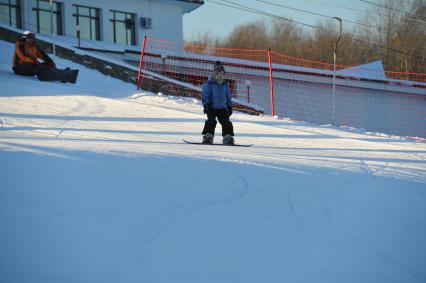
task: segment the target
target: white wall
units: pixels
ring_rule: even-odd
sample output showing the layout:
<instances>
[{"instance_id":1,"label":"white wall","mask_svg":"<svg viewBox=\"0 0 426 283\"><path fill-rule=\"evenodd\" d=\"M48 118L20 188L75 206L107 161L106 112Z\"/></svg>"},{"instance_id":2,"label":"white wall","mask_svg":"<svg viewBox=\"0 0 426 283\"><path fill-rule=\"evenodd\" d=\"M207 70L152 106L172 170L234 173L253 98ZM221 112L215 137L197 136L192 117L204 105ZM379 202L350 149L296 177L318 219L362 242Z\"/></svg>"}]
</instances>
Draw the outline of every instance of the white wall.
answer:
<instances>
[{"instance_id":1,"label":"white wall","mask_svg":"<svg viewBox=\"0 0 426 283\"><path fill-rule=\"evenodd\" d=\"M110 10L114 10L136 14L136 45L140 45L145 35L149 37L175 42L182 46L183 42L183 9L178 1L140 0L122 0L118 1L114 0L59 0L63 5L63 24L64 34L70 36L76 36L75 25L75 21L72 15L73 11L73 4L93 7L101 9L100 17L101 25L101 40L112 44L113 40L111 37ZM37 28L27 23L33 23L33 11L32 13L33 0L22 0L23 28L35 31ZM143 29L140 25L140 17L152 18L152 29Z\"/></svg>"}]
</instances>

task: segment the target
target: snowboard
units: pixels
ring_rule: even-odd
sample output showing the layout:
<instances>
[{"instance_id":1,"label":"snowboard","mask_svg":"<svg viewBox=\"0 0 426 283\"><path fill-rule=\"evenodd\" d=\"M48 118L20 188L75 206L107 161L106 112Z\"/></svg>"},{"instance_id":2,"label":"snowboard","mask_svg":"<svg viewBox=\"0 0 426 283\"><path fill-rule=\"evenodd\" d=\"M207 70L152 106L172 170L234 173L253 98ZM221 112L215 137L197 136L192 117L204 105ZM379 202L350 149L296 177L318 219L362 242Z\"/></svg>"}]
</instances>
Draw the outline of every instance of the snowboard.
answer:
<instances>
[{"instance_id":1,"label":"snowboard","mask_svg":"<svg viewBox=\"0 0 426 283\"><path fill-rule=\"evenodd\" d=\"M78 76L79 70L77 69L75 70L69 70L67 75L68 79L67 82L74 84L76 83Z\"/></svg>"},{"instance_id":2,"label":"snowboard","mask_svg":"<svg viewBox=\"0 0 426 283\"><path fill-rule=\"evenodd\" d=\"M209 146L207 145L216 146L228 146L233 147L231 146L242 147L250 147L254 145L252 144L241 144L227 145L219 143L208 144L200 142L195 142L184 140L183 141L188 144L204 145Z\"/></svg>"},{"instance_id":3,"label":"snowboard","mask_svg":"<svg viewBox=\"0 0 426 283\"><path fill-rule=\"evenodd\" d=\"M39 80L44 81L60 81L64 83L70 83L75 84L77 80L79 70L72 70L68 68L64 69L58 69L43 65L38 68L37 72L37 76Z\"/></svg>"}]
</instances>

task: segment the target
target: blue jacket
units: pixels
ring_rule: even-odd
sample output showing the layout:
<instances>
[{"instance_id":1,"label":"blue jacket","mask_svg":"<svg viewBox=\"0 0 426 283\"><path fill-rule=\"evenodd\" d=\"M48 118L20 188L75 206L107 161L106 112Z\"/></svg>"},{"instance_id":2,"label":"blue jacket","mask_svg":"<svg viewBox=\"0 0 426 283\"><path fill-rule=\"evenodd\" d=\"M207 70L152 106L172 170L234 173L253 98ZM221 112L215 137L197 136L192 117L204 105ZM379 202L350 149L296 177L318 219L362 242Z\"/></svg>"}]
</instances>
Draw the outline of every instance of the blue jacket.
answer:
<instances>
[{"instance_id":1,"label":"blue jacket","mask_svg":"<svg viewBox=\"0 0 426 283\"><path fill-rule=\"evenodd\" d=\"M202 92L202 102L203 106L207 106L212 109L222 109L232 107L232 100L230 91L227 83L225 81L220 85L210 76L207 82L203 85Z\"/></svg>"}]
</instances>

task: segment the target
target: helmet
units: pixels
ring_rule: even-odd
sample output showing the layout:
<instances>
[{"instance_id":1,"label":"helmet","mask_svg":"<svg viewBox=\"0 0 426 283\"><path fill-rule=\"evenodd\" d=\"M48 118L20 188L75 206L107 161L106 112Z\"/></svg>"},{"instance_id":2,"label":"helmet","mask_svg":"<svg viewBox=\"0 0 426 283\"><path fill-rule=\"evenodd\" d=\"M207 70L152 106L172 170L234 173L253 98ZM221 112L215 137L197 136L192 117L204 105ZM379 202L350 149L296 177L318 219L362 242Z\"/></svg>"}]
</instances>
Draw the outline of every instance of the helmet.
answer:
<instances>
[{"instance_id":1,"label":"helmet","mask_svg":"<svg viewBox=\"0 0 426 283\"><path fill-rule=\"evenodd\" d=\"M217 72L225 72L225 70L223 65L220 61L216 61L214 65L214 71Z\"/></svg>"},{"instance_id":2,"label":"helmet","mask_svg":"<svg viewBox=\"0 0 426 283\"><path fill-rule=\"evenodd\" d=\"M32 38L35 39L35 37L36 37L34 33L30 31L24 31L22 35L23 40L24 39L28 38Z\"/></svg>"}]
</instances>

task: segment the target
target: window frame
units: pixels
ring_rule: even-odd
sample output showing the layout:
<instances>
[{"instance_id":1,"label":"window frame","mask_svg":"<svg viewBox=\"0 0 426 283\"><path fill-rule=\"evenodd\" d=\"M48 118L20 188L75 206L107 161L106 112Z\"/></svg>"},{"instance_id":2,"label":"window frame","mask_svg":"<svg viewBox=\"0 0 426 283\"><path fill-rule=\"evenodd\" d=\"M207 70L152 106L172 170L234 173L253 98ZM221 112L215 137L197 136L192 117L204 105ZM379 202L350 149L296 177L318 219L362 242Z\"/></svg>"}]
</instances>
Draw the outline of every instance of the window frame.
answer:
<instances>
[{"instance_id":1,"label":"window frame","mask_svg":"<svg viewBox=\"0 0 426 283\"><path fill-rule=\"evenodd\" d=\"M116 29L116 23L124 23L126 27L126 31L127 29L128 21L128 18L129 14L131 18L130 20L132 21L130 31L131 29L131 37L129 40L128 35L127 31L126 33L126 45L136 45L136 15L137 14L128 12L115 10L111 10L109 11L113 13L113 18L110 18L110 22L112 23L113 28L112 33L113 31L113 42L117 44L117 41L116 36L117 38ZM124 20L120 20L116 18L116 13L123 14L124 14Z\"/></svg>"},{"instance_id":2,"label":"window frame","mask_svg":"<svg viewBox=\"0 0 426 283\"><path fill-rule=\"evenodd\" d=\"M59 35L63 35L62 16L62 4L61 2L53 1L53 2L56 6L56 11L53 10L53 14L57 15L56 16L56 34ZM39 7L39 2L45 2L49 3L49 0L35 0L36 2L36 7L32 7L32 11L36 12L36 22L37 32L40 33L40 11L49 12L50 14L50 9L44 9ZM53 29L53 27L50 28Z\"/></svg>"},{"instance_id":3,"label":"window frame","mask_svg":"<svg viewBox=\"0 0 426 283\"><path fill-rule=\"evenodd\" d=\"M21 19L22 19L21 14L21 0L15 0L15 4L13 4L12 5L11 0L8 0L8 3L0 3L0 6L4 6L8 7L9 13L9 26L13 26L13 18L15 18L16 22L16 27L18 28L22 28L22 24ZM15 16L12 15L12 9L14 8L16 12Z\"/></svg>"},{"instance_id":4,"label":"window frame","mask_svg":"<svg viewBox=\"0 0 426 283\"><path fill-rule=\"evenodd\" d=\"M101 9L99 8L89 6L73 4L72 6L76 8L76 12L75 14L74 10L72 15L76 20L76 25L79 25L79 18L82 17L87 18L89 19L90 31L90 40L94 40L100 41L101 39L101 25L100 27L101 18L100 20L101 14ZM81 15L79 12L79 8L88 8L89 10L89 15ZM96 34L95 39L92 38L92 31L93 29L92 20L95 20L95 27ZM95 16L92 16L92 11L95 11Z\"/></svg>"}]
</instances>

